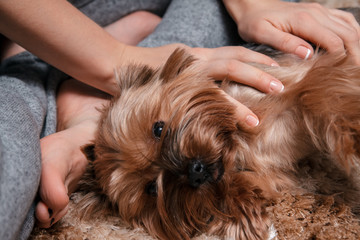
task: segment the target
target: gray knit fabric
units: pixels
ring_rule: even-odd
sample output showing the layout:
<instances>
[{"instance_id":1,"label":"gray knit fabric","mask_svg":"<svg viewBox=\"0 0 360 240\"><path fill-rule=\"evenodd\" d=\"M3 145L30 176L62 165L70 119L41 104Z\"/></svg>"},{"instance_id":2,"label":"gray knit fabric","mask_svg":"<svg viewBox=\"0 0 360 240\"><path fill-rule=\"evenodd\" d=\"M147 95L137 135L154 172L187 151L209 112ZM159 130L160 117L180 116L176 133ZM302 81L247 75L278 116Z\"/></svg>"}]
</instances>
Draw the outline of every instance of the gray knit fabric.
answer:
<instances>
[{"instance_id":1,"label":"gray knit fabric","mask_svg":"<svg viewBox=\"0 0 360 240\"><path fill-rule=\"evenodd\" d=\"M138 45L148 47L154 47L172 43L183 43L192 47L205 47L212 48L227 45L238 45L242 42L238 35L236 25L227 13L225 8L221 0L173 0L170 4L160 23L153 33Z\"/></svg>"},{"instance_id":2,"label":"gray knit fabric","mask_svg":"<svg viewBox=\"0 0 360 240\"><path fill-rule=\"evenodd\" d=\"M171 0L69 0L72 4L78 8L86 15L96 22L101 26L105 26L117 20L126 15L135 11L142 10L151 12L160 16L164 14Z\"/></svg>"},{"instance_id":3,"label":"gray knit fabric","mask_svg":"<svg viewBox=\"0 0 360 240\"><path fill-rule=\"evenodd\" d=\"M39 138L55 132L56 122L56 106L55 97L57 84L67 76L49 66L31 54L26 52L4 61L0 66L0 220L0 240L17 239L27 239L34 225L34 201L39 182L41 168L40 147ZM236 45L242 42L236 33L236 26L227 14L220 0L99 0L71 0L73 4L100 25L104 26L136 10L146 10L162 16L163 20L153 34L140 43L140 46L153 47L176 42L183 43L195 47L216 47L226 45Z\"/></svg>"},{"instance_id":4,"label":"gray knit fabric","mask_svg":"<svg viewBox=\"0 0 360 240\"><path fill-rule=\"evenodd\" d=\"M34 222L34 212L32 206L34 201L39 182L40 174L40 149L39 138L55 131L56 116L55 95L55 85L63 74L55 70L51 70L49 66L28 52L25 52L3 62L0 68L0 180L0 239L14 239L23 233L22 239L26 239L32 229ZM46 81L51 74L53 76L49 85Z\"/></svg>"}]
</instances>

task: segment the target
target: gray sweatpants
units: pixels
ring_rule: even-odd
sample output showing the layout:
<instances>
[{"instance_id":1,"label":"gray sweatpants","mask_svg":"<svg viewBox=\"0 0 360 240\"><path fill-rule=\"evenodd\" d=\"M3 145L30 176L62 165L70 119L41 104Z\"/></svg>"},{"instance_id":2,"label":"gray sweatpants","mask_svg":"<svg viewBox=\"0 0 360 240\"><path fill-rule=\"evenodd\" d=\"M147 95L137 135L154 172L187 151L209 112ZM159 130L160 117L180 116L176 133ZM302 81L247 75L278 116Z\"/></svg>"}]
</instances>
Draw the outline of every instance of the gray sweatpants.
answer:
<instances>
[{"instance_id":1,"label":"gray sweatpants","mask_svg":"<svg viewBox=\"0 0 360 240\"><path fill-rule=\"evenodd\" d=\"M68 76L48 65L26 51L5 61L0 66L0 239L4 240L13 239L27 239L34 225L34 211L35 201L41 170L41 163L39 139L56 131L56 108L55 95L58 84ZM163 17L162 21L153 33L140 43L140 46L153 47L176 42L182 43L195 47L215 47L227 45L239 45L241 41L236 32L236 27L226 12L220 0L116 0L71 0L72 3L101 26L109 24L128 14L137 10L146 10Z\"/></svg>"}]
</instances>

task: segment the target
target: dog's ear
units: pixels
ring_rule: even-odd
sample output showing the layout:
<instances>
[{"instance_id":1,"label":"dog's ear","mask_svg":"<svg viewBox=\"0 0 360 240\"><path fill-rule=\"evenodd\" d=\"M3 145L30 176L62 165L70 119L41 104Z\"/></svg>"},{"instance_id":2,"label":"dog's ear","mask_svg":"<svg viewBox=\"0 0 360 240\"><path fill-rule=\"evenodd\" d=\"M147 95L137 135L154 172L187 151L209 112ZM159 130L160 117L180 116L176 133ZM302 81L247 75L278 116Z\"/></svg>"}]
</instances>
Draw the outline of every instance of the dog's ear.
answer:
<instances>
[{"instance_id":1,"label":"dog's ear","mask_svg":"<svg viewBox=\"0 0 360 240\"><path fill-rule=\"evenodd\" d=\"M119 89L119 93L123 90L128 89L134 87L138 87L143 86L149 82L157 79L157 75L159 70L157 70L145 65L132 64L125 67L120 68L115 71L115 73ZM165 64L160 70L160 78L163 82L167 82L173 79L185 69L192 65L195 59L183 49L178 48L172 53Z\"/></svg>"},{"instance_id":2,"label":"dog's ear","mask_svg":"<svg viewBox=\"0 0 360 240\"><path fill-rule=\"evenodd\" d=\"M139 87L144 85L152 80L157 72L157 70L155 70L148 66L144 65L135 64L131 64L126 67L120 68L115 71L115 74L120 92L123 90L128 89L132 87Z\"/></svg>"},{"instance_id":3,"label":"dog's ear","mask_svg":"<svg viewBox=\"0 0 360 240\"><path fill-rule=\"evenodd\" d=\"M95 144L87 144L83 146L82 145L81 150L86 157L89 161L94 161L95 159L95 154L94 147L95 149Z\"/></svg>"},{"instance_id":4,"label":"dog's ear","mask_svg":"<svg viewBox=\"0 0 360 240\"><path fill-rule=\"evenodd\" d=\"M161 71L160 76L161 79L165 82L167 82L173 79L183 71L187 68L192 65L192 64L195 60L195 58L189 54L183 49L179 48L177 48L171 55L168 59Z\"/></svg>"}]
</instances>

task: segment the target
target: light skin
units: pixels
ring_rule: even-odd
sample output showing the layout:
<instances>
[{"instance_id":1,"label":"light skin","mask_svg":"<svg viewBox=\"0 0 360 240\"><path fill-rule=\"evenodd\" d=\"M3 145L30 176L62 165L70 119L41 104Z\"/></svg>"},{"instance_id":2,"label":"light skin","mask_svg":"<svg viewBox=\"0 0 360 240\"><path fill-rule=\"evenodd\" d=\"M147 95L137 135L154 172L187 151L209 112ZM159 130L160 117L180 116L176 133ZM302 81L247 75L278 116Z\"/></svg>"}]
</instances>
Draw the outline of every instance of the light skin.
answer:
<instances>
[{"instance_id":1,"label":"light skin","mask_svg":"<svg viewBox=\"0 0 360 240\"><path fill-rule=\"evenodd\" d=\"M271 46L284 52L292 53L302 58L310 57L314 54L314 49L307 41L319 46L330 52L342 51L348 51L354 58L357 63L360 63L360 30L359 25L352 14L339 10L326 8L316 3L311 4L307 3L302 3L284 2L277 0L264 0L260 1L250 0L223 0L224 3L229 13L237 24L239 35L246 41L266 44Z\"/></svg>"},{"instance_id":2,"label":"light skin","mask_svg":"<svg viewBox=\"0 0 360 240\"><path fill-rule=\"evenodd\" d=\"M186 48L199 59L211 77L218 79L227 78L247 84L266 92L280 92L283 86L271 76L245 63L256 62L272 65L277 65L272 59L240 47L226 47L215 49L189 48L178 43L157 48L139 48L133 46L153 30L160 20L153 16L129 15L126 21L122 19L108 27L109 34L84 16L64 0L51 2L46 15L42 10L49 4L47 0L13 0L11 1L0 1L0 31L40 57L87 85L71 82L63 84L58 96L59 120L62 131L41 139L42 159L43 169L39 191L41 200L36 209L36 216L41 227L48 227L60 219L66 212L69 199L68 195L73 191L86 166L86 159L78 148L93 139L98 113L95 108L107 101L105 95L88 86L92 86L112 95L114 82L113 71L115 67L136 61L155 67L161 65L176 47L181 46ZM299 23L295 14L299 9L276 0L223 0L233 19L238 23L239 34L246 40L269 44L284 51L296 54L303 58L307 55L295 51L300 45L310 50L310 58L313 53L312 47L302 39L311 40L330 51L347 50L357 61L359 54L359 26L348 15L311 5L301 5L303 10L299 13L305 19ZM256 126L259 120L251 111L242 105L234 102L238 106L239 120L251 126ZM153 24L136 29L140 19ZM329 18L338 24L336 29L329 29L328 25ZM322 30L323 35L317 37L312 35L312 31L318 33ZM43 7L34 9L34 5ZM16 28L22 31L11 31ZM31 39L22 36L33 36ZM311 21L305 25L303 21ZM127 30L125 26L133 26ZM334 39L341 39L337 43Z\"/></svg>"}]
</instances>

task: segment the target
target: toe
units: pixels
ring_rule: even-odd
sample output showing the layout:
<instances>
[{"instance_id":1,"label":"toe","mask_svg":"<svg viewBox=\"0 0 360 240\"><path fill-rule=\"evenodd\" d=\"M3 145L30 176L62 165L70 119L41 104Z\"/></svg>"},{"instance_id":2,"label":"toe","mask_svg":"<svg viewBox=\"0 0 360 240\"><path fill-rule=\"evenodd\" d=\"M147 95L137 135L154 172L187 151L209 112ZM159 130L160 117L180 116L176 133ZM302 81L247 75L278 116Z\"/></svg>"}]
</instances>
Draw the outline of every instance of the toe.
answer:
<instances>
[{"instance_id":1,"label":"toe","mask_svg":"<svg viewBox=\"0 0 360 240\"><path fill-rule=\"evenodd\" d=\"M60 212L62 212L67 206L69 202L69 196L68 198L67 190L64 184L64 180L56 167L51 165L52 164L48 164L43 166L42 175L40 185L40 190L39 192L41 200L38 204L36 208L36 217L39 223L39 227L50 227L51 223L54 222L53 218L57 218Z\"/></svg>"},{"instance_id":2,"label":"toe","mask_svg":"<svg viewBox=\"0 0 360 240\"><path fill-rule=\"evenodd\" d=\"M40 201L37 205L36 208L36 212L35 210L36 217L38 221L41 225L50 223L52 216L53 218L53 213L51 209L48 208L44 202Z\"/></svg>"},{"instance_id":3,"label":"toe","mask_svg":"<svg viewBox=\"0 0 360 240\"><path fill-rule=\"evenodd\" d=\"M39 202L36 208L36 212L35 213L38 221L37 225L41 228L49 228L63 217L65 216L68 210L68 205L64 208L59 211L55 214L54 214L50 208L48 208L44 202Z\"/></svg>"}]
</instances>

